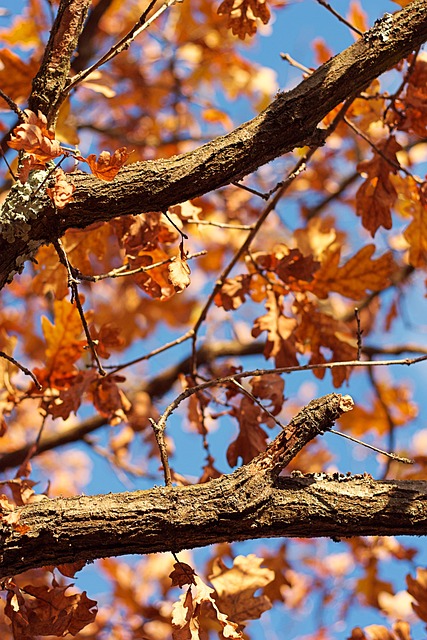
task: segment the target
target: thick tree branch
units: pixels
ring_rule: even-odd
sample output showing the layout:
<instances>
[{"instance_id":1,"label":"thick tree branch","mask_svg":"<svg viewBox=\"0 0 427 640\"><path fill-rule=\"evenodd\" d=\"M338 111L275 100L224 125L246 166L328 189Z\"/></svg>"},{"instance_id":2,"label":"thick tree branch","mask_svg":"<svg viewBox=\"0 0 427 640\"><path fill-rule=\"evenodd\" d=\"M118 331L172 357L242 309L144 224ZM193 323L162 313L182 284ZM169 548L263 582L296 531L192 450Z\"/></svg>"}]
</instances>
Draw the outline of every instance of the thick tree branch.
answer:
<instances>
[{"instance_id":1,"label":"thick tree branch","mask_svg":"<svg viewBox=\"0 0 427 640\"><path fill-rule=\"evenodd\" d=\"M75 187L74 200L59 215L53 210L51 202L41 192L38 196L40 204L38 217L31 221L31 229L28 235L9 244L4 238L0 242L0 287L21 268L24 261L31 258L39 245L60 236L70 227L84 228L96 221L107 220L117 216L166 209L172 205L201 195L240 179L278 156L304 145L315 146L324 139L324 131L316 127L322 118L345 99L358 94L373 80L427 40L427 0L416 0L396 14L390 22L387 18L380 21L352 46L326 63L294 89L286 93L281 93L262 113L225 136L220 137L191 152L163 160L140 162L124 167L113 182L105 183L90 175L77 173L68 177Z\"/></svg>"},{"instance_id":2,"label":"thick tree branch","mask_svg":"<svg viewBox=\"0 0 427 640\"><path fill-rule=\"evenodd\" d=\"M202 485L170 488L155 488L148 491L47 500L20 507L18 525L29 528L23 535L3 520L0 529L1 548L0 576L9 576L31 568L133 553L142 554L199 547L221 542L269 537L346 537L364 535L425 535L427 531L427 481L375 481L368 475L351 477L335 474L331 477L320 474L289 478L277 477L277 473L306 442L321 431L329 428L340 412L350 408L350 400L335 393L310 403L271 444L264 453L232 474Z\"/></svg>"},{"instance_id":3,"label":"thick tree branch","mask_svg":"<svg viewBox=\"0 0 427 640\"><path fill-rule=\"evenodd\" d=\"M315 400L301 410L262 453L232 474L202 485L161 488L131 493L66 499L42 500L17 509L10 523L6 517L0 521L0 572L2 577L47 564L58 564L128 553L147 553L207 545L220 540L232 540L281 535L300 535L292 530L292 512L301 498L297 495L305 487L297 484L297 492L293 494L294 503L286 498L292 493L280 491L283 482L277 479L280 472L308 441L332 427L336 419L344 412L351 410L353 403L349 396L331 394ZM281 515L278 520L273 514L276 508ZM283 529L285 513L287 533ZM307 507L314 501L309 499Z\"/></svg>"}]
</instances>

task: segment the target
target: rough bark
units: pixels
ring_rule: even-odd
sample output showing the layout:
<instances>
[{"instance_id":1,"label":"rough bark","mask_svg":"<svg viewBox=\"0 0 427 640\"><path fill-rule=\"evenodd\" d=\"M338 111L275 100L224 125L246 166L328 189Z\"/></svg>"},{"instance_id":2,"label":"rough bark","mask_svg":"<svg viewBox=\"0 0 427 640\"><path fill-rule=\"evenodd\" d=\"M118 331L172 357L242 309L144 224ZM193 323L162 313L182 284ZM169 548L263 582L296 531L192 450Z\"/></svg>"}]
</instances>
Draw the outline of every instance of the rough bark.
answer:
<instances>
[{"instance_id":1,"label":"rough bark","mask_svg":"<svg viewBox=\"0 0 427 640\"><path fill-rule=\"evenodd\" d=\"M376 481L369 477L324 477L278 478L274 482L262 473L251 477L249 465L236 473L205 484L168 489L162 488L127 493L46 500L22 508L19 524L31 528L23 536L4 526L0 529L2 544L0 571L2 577L19 573L32 568L127 554L143 554L199 547L222 542L273 537L348 537L364 535L427 535L427 481Z\"/></svg>"},{"instance_id":2,"label":"rough bark","mask_svg":"<svg viewBox=\"0 0 427 640\"><path fill-rule=\"evenodd\" d=\"M330 394L313 401L300 411L260 455L231 474L204 484L185 487L167 487L129 493L62 499L46 499L21 507L0 521L0 572L3 577L37 567L128 553L148 553L208 545L214 542L273 536L300 535L332 535L338 507L331 508L338 495L328 504L328 491L323 490L325 499L310 487L315 481L277 479L279 473L311 439L331 428L338 417L353 407L353 400L348 396ZM337 535L349 535L348 520L343 517ZM307 528L307 523L318 522L319 529ZM347 509L345 495L338 483L343 494L344 514ZM301 513L305 524L301 528ZM367 496L362 484L362 495Z\"/></svg>"},{"instance_id":3,"label":"rough bark","mask_svg":"<svg viewBox=\"0 0 427 640\"><path fill-rule=\"evenodd\" d=\"M344 100L357 94L373 80L427 40L427 0L416 0L394 16L381 19L353 45L322 66L293 90L280 94L262 113L225 136L220 137L190 152L169 159L135 163L124 167L114 181L107 183L83 173L76 173L69 177L76 188L73 201L58 216L47 197L39 193L39 212L36 219L32 220L29 233L13 242L0 238L0 288L21 268L24 261L31 258L39 245L60 236L70 227L85 228L94 222L128 214L166 210L169 206L202 195L239 179L279 156L297 147L318 145L325 133L317 126L324 116ZM43 91L38 87L38 96Z\"/></svg>"}]
</instances>

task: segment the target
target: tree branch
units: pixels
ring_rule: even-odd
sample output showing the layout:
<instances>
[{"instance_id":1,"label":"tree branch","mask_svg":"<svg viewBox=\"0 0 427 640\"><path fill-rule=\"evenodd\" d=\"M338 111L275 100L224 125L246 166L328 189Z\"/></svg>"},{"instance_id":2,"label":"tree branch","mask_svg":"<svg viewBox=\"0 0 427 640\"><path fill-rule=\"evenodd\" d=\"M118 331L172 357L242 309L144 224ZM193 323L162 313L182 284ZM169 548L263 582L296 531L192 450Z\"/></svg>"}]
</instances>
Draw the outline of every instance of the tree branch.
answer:
<instances>
[{"instance_id":1,"label":"tree branch","mask_svg":"<svg viewBox=\"0 0 427 640\"><path fill-rule=\"evenodd\" d=\"M101 181L90 175L82 173L70 174L68 178L75 187L74 200L57 215L46 195L40 194L40 212L36 219L31 221L31 230L27 236L8 243L6 239L0 240L0 288L21 268L24 261L31 258L38 246L60 236L70 227L84 228L97 221L110 219L114 217L151 211L164 211L170 206L201 195L238 180L279 156L297 147L318 145L324 138L324 131L316 127L328 113L344 100L359 93L373 80L427 40L427 0L416 0L394 15L392 21L381 20L353 45L323 65L293 90L280 94L263 112L227 135L219 137L191 152L163 160L140 162L125 166L111 184Z\"/></svg>"},{"instance_id":2,"label":"tree branch","mask_svg":"<svg viewBox=\"0 0 427 640\"><path fill-rule=\"evenodd\" d=\"M201 485L169 488L154 488L147 491L69 498L47 499L19 508L16 513L19 517L16 527L3 520L0 526L1 555L0 576L8 576L33 568L132 553L143 554L199 547L221 542L272 537L345 537L365 535L424 535L427 529L427 481L376 481L367 475L352 477L336 474L329 476L318 474L288 478L277 477L278 472L309 440L330 427L341 412L351 408L351 398L332 394L308 404L258 457L233 473ZM24 534L19 532L19 526L28 528Z\"/></svg>"}]
</instances>

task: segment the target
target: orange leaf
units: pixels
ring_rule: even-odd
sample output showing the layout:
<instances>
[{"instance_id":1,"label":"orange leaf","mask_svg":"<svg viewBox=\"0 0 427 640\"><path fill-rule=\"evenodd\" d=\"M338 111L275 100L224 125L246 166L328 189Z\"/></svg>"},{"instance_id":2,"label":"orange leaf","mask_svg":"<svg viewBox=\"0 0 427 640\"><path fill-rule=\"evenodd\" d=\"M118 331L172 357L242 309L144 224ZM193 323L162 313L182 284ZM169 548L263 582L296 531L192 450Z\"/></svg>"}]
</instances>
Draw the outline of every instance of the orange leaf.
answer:
<instances>
[{"instance_id":1,"label":"orange leaf","mask_svg":"<svg viewBox=\"0 0 427 640\"><path fill-rule=\"evenodd\" d=\"M417 267L424 267L427 261L427 192L423 189L410 177L405 177L400 183L398 208L403 214L412 216L412 221L403 233L405 239L409 245L409 261L412 266Z\"/></svg>"},{"instance_id":2,"label":"orange leaf","mask_svg":"<svg viewBox=\"0 0 427 640\"><path fill-rule=\"evenodd\" d=\"M417 568L416 573L416 579L409 575L407 577L408 592L416 601L412 606L418 617L425 622L427 622L427 569L421 568Z\"/></svg>"},{"instance_id":3,"label":"orange leaf","mask_svg":"<svg viewBox=\"0 0 427 640\"><path fill-rule=\"evenodd\" d=\"M326 253L320 269L314 275L314 284L312 290L319 298L327 298L329 293L333 291L351 299L358 300L366 296L368 291L380 291L389 285L394 265L391 253L387 253L376 259L371 259L376 247L372 244L364 247L359 251L343 265L339 267L341 248Z\"/></svg>"},{"instance_id":4,"label":"orange leaf","mask_svg":"<svg viewBox=\"0 0 427 640\"><path fill-rule=\"evenodd\" d=\"M3 91L13 100L18 103L26 100L30 93L32 84L32 79L38 70L39 64L36 60L32 59L27 62L25 62L9 49L2 49L0 52L0 85ZM2 108L6 104L2 102Z\"/></svg>"},{"instance_id":5,"label":"orange leaf","mask_svg":"<svg viewBox=\"0 0 427 640\"><path fill-rule=\"evenodd\" d=\"M41 320L42 328L46 343L46 373L50 386L57 386L62 387L66 380L74 377L75 371L74 363L81 357L86 340L81 338L83 330L80 317L77 308L65 299L54 301L54 325L44 315Z\"/></svg>"},{"instance_id":6,"label":"orange leaf","mask_svg":"<svg viewBox=\"0 0 427 640\"><path fill-rule=\"evenodd\" d=\"M28 630L31 630L31 637L38 635L50 635L62 636L68 633L75 635L94 620L96 616L96 601L91 600L86 596L86 592L66 596L65 592L71 585L60 587L54 581L52 588L44 585L40 586L27 585L21 590L16 586L8 588L7 602L5 612L12 622L13 633L15 638L28 638Z\"/></svg>"},{"instance_id":7,"label":"orange leaf","mask_svg":"<svg viewBox=\"0 0 427 640\"><path fill-rule=\"evenodd\" d=\"M272 582L275 576L274 572L270 569L261 567L264 559L256 557L253 553L246 556L239 555L234 559L232 568L228 568L220 558L216 558L213 563L212 572L209 578L218 595L216 599L218 606L229 618L238 623L259 618L264 611L271 609L272 605L268 597L263 594L255 596L255 592Z\"/></svg>"},{"instance_id":8,"label":"orange leaf","mask_svg":"<svg viewBox=\"0 0 427 640\"><path fill-rule=\"evenodd\" d=\"M393 136L386 141L377 145L384 155L374 152L374 158L359 164L357 168L360 174L367 174L366 180L356 192L356 212L362 219L363 226L370 231L373 238L380 225L387 229L392 229L391 209L398 195L390 178L390 173L397 173L399 165L396 154L401 148Z\"/></svg>"},{"instance_id":9,"label":"orange leaf","mask_svg":"<svg viewBox=\"0 0 427 640\"><path fill-rule=\"evenodd\" d=\"M130 154L127 151L126 147L121 147L114 152L112 156L109 151L102 151L97 160L96 154L90 154L86 160L89 165L92 172L97 178L107 181L112 181L125 163Z\"/></svg>"},{"instance_id":10,"label":"orange leaf","mask_svg":"<svg viewBox=\"0 0 427 640\"><path fill-rule=\"evenodd\" d=\"M244 301L245 302L246 295L249 295L251 279L251 275L247 274L239 275L233 278L228 278L223 284L220 290L216 295L213 302L219 307L222 306L226 311L238 309Z\"/></svg>"},{"instance_id":11,"label":"orange leaf","mask_svg":"<svg viewBox=\"0 0 427 640\"><path fill-rule=\"evenodd\" d=\"M54 203L57 209L63 209L73 198L73 194L76 186L70 184L67 180L64 172L60 167L54 172L55 183L54 187L46 189L47 194Z\"/></svg>"},{"instance_id":12,"label":"orange leaf","mask_svg":"<svg viewBox=\"0 0 427 640\"><path fill-rule=\"evenodd\" d=\"M232 29L232 33L239 36L240 39L245 39L246 35L253 36L257 30L257 17L266 25L270 18L270 13L266 0L223 0L218 9L218 14L223 14L228 16L227 23L227 27Z\"/></svg>"},{"instance_id":13,"label":"orange leaf","mask_svg":"<svg viewBox=\"0 0 427 640\"><path fill-rule=\"evenodd\" d=\"M15 127L8 143L9 146L17 150L22 150L35 156L35 160L41 163L45 163L62 154L62 150L58 141L54 139L54 133L47 129L47 121L45 116L40 111L37 115L28 109L24 112L27 116L26 122Z\"/></svg>"},{"instance_id":14,"label":"orange leaf","mask_svg":"<svg viewBox=\"0 0 427 640\"><path fill-rule=\"evenodd\" d=\"M227 458L228 464L232 467L237 465L238 458L241 457L243 465L250 462L253 458L266 448L267 435L260 425L262 421L262 412L259 406L254 403L250 398L244 396L241 400L239 407L235 407L230 411L230 415L237 418L239 425L239 433L237 438L229 446L227 450Z\"/></svg>"}]
</instances>

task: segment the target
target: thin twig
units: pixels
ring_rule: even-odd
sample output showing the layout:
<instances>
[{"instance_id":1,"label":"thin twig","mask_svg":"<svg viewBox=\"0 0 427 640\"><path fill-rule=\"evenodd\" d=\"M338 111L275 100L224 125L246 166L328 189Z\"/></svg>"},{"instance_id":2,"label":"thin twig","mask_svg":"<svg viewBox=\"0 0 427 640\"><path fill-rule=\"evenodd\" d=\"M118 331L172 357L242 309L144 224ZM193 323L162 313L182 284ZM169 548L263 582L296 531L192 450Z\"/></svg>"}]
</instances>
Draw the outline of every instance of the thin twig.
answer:
<instances>
[{"instance_id":1,"label":"thin twig","mask_svg":"<svg viewBox=\"0 0 427 640\"><path fill-rule=\"evenodd\" d=\"M159 450L164 473L165 484L168 488L172 486L172 481L171 474L168 457L167 448L164 436L165 425L160 426L158 421L157 424L153 418L149 417L149 420L152 426L153 430Z\"/></svg>"},{"instance_id":2,"label":"thin twig","mask_svg":"<svg viewBox=\"0 0 427 640\"><path fill-rule=\"evenodd\" d=\"M168 418L176 409L183 400L198 392L213 386L220 386L232 383L237 380L249 377L261 376L273 373L291 373L299 371L330 369L342 367L352 367L356 368L365 367L373 367L403 365L410 366L427 360L427 355L423 355L415 358L408 358L396 360L366 361L361 361L357 360L303 365L266 369L258 369L237 373L233 375L218 378L207 381L186 389L173 400L159 419L157 423L159 429L164 429Z\"/></svg>"},{"instance_id":3,"label":"thin twig","mask_svg":"<svg viewBox=\"0 0 427 640\"><path fill-rule=\"evenodd\" d=\"M331 6L329 3L324 0L317 0L317 2L323 6L333 15L341 22L360 36L363 36L363 32L362 32L357 28L349 22L340 14L335 10Z\"/></svg>"},{"instance_id":4,"label":"thin twig","mask_svg":"<svg viewBox=\"0 0 427 640\"><path fill-rule=\"evenodd\" d=\"M161 261L146 266L142 266L134 269L129 269L129 264L122 265L122 266L112 270L108 273L96 275L86 275L82 274L76 269L73 270L78 274L78 279L86 281L95 282L109 278L115 278L131 276L141 273L146 272L172 262L176 260L177 256L172 256ZM207 250L203 250L186 256L187 261L188 260L199 257L207 254Z\"/></svg>"},{"instance_id":5,"label":"thin twig","mask_svg":"<svg viewBox=\"0 0 427 640\"><path fill-rule=\"evenodd\" d=\"M212 226L224 229L249 230L250 231L253 227L253 225L241 225L237 224L227 223L216 222L208 220L185 220L186 224L194 224L201 225Z\"/></svg>"},{"instance_id":6,"label":"thin twig","mask_svg":"<svg viewBox=\"0 0 427 640\"><path fill-rule=\"evenodd\" d=\"M75 86L86 78L94 71L123 51L128 48L138 35L148 28L151 24L171 6L180 0L166 0L162 6L147 20L143 21L150 9L154 6L153 0L147 9L141 17L137 24L116 44L96 62L90 66L85 70L81 71L71 78L68 84L63 91L64 98Z\"/></svg>"},{"instance_id":7,"label":"thin twig","mask_svg":"<svg viewBox=\"0 0 427 640\"><path fill-rule=\"evenodd\" d=\"M231 182L232 185L242 189L267 201L269 197L268 194L263 193L256 190L252 188L238 182Z\"/></svg>"},{"instance_id":8,"label":"thin twig","mask_svg":"<svg viewBox=\"0 0 427 640\"><path fill-rule=\"evenodd\" d=\"M374 142L358 127L346 117L342 118L346 124L360 137L368 143L375 152L379 155L389 164L394 168L399 171L401 171L410 177L421 186L425 182L420 178L412 174L410 171L393 160Z\"/></svg>"},{"instance_id":9,"label":"thin twig","mask_svg":"<svg viewBox=\"0 0 427 640\"><path fill-rule=\"evenodd\" d=\"M280 53L280 57L284 60L288 62L290 65L301 70L309 75L313 74L313 69L311 69L300 63L290 56L290 54L286 53Z\"/></svg>"},{"instance_id":10,"label":"thin twig","mask_svg":"<svg viewBox=\"0 0 427 640\"><path fill-rule=\"evenodd\" d=\"M71 291L71 302L75 303L78 311L87 342L100 375L104 376L108 374L103 368L96 350L96 345L91 336L84 312L80 297L78 288L79 280L76 279L74 270L69 261L66 253L59 237L52 242L57 252L60 261L66 268L68 275L68 285Z\"/></svg>"},{"instance_id":11,"label":"thin twig","mask_svg":"<svg viewBox=\"0 0 427 640\"><path fill-rule=\"evenodd\" d=\"M349 435L334 429L328 429L332 433L338 435L358 444L370 449L387 457L393 460L398 461L405 464L414 464L414 460L406 458L390 452L388 452L368 443L367 443Z\"/></svg>"},{"instance_id":12,"label":"thin twig","mask_svg":"<svg viewBox=\"0 0 427 640\"><path fill-rule=\"evenodd\" d=\"M192 374L196 375L197 362L196 358L197 350L197 341L198 333L204 321L216 295L221 289L227 277L242 256L247 251L269 214L273 211L288 188L295 179L305 168L308 161L321 145L319 144L309 150L296 164L294 168L280 186L275 195L263 210L258 219L242 244L226 267L218 278L214 287L198 317L193 329L192 343ZM351 98L345 102L331 124L325 132L325 139L334 131L338 124L344 117L354 98Z\"/></svg>"},{"instance_id":13,"label":"thin twig","mask_svg":"<svg viewBox=\"0 0 427 640\"><path fill-rule=\"evenodd\" d=\"M357 360L361 360L362 346L362 338L363 330L361 329L360 316L359 310L358 307L355 307L354 311L357 327Z\"/></svg>"},{"instance_id":14,"label":"thin twig","mask_svg":"<svg viewBox=\"0 0 427 640\"><path fill-rule=\"evenodd\" d=\"M2 90L0 88L0 95L14 112L18 115L20 121L25 121L26 117L24 111L20 109L18 105Z\"/></svg>"},{"instance_id":15,"label":"thin twig","mask_svg":"<svg viewBox=\"0 0 427 640\"><path fill-rule=\"evenodd\" d=\"M27 454L22 462L19 467L16 473L16 477L29 475L26 468L30 460L37 452L46 421L47 415L46 412L43 416L41 425L38 432L37 436L33 444L29 448Z\"/></svg>"},{"instance_id":16,"label":"thin twig","mask_svg":"<svg viewBox=\"0 0 427 640\"><path fill-rule=\"evenodd\" d=\"M30 376L39 390L41 390L42 386L33 372L26 367L22 365L15 359L11 356L0 350L0 357L6 359L22 371L26 375Z\"/></svg>"}]
</instances>

